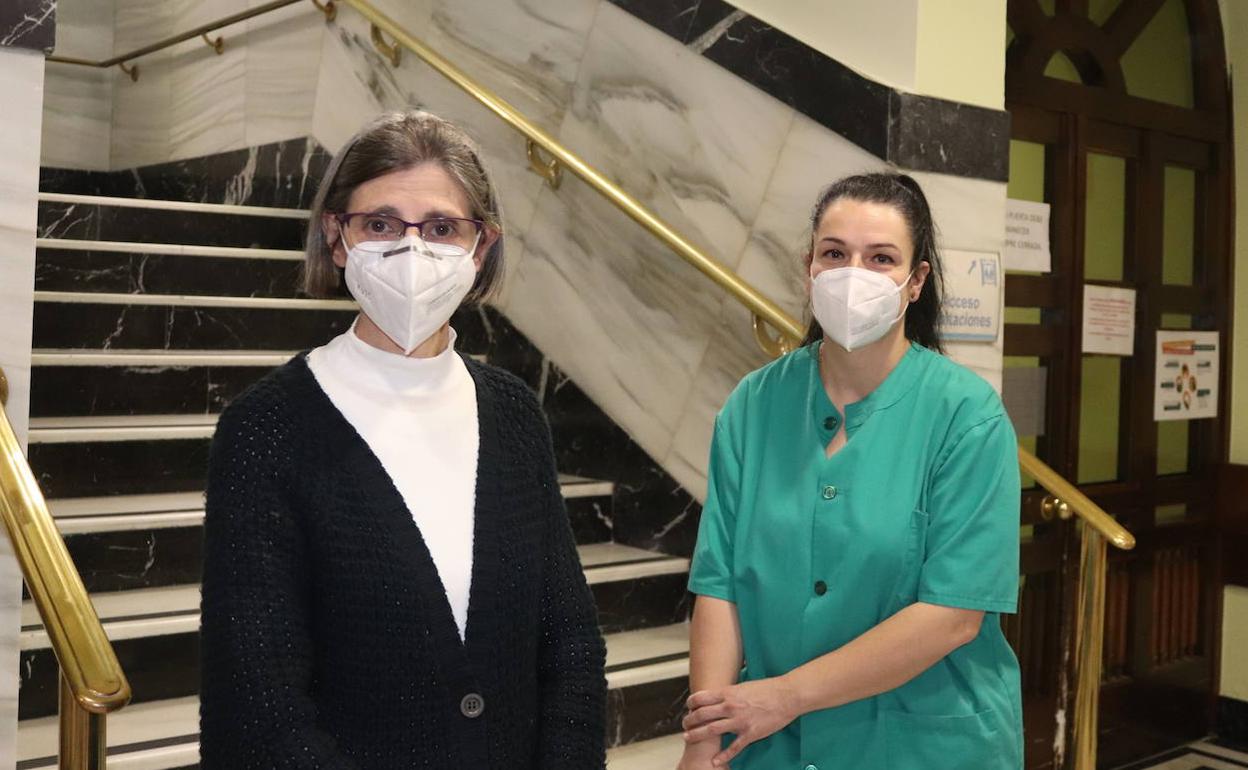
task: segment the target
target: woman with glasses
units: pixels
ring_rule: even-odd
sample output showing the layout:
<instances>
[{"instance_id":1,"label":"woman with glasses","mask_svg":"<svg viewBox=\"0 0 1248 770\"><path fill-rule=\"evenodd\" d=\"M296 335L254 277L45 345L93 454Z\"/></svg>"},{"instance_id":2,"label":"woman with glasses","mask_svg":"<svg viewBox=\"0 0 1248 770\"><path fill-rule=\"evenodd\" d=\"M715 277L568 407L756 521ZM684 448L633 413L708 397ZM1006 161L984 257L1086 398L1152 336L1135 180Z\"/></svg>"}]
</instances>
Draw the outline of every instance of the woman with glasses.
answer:
<instances>
[{"instance_id":1,"label":"woman with glasses","mask_svg":"<svg viewBox=\"0 0 1248 770\"><path fill-rule=\"evenodd\" d=\"M332 296L342 279L361 309L352 329L268 374L222 414L212 448L206 503L202 620L201 754L203 768L429 768L490 767L579 770L604 767L604 646L560 494L547 425L534 395L517 378L456 353L450 319L456 308L488 298L502 276L503 244L498 201L476 148L461 128L427 113L396 113L369 124L336 154L314 200L307 240L305 289L311 296Z\"/></svg>"}]
</instances>

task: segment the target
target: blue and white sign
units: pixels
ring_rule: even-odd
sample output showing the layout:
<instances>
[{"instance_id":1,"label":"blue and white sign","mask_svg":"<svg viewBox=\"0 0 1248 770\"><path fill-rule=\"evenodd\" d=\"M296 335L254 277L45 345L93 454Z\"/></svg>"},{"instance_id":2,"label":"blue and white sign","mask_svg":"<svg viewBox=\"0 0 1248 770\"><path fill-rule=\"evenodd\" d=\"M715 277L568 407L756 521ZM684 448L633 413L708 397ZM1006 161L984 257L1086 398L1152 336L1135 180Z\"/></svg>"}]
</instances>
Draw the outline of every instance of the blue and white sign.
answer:
<instances>
[{"instance_id":1,"label":"blue and white sign","mask_svg":"<svg viewBox=\"0 0 1248 770\"><path fill-rule=\"evenodd\" d=\"M1002 274L999 255L995 253L951 250L941 252L944 268L944 296L940 332L942 339L956 341L994 341L998 335L1002 301Z\"/></svg>"}]
</instances>

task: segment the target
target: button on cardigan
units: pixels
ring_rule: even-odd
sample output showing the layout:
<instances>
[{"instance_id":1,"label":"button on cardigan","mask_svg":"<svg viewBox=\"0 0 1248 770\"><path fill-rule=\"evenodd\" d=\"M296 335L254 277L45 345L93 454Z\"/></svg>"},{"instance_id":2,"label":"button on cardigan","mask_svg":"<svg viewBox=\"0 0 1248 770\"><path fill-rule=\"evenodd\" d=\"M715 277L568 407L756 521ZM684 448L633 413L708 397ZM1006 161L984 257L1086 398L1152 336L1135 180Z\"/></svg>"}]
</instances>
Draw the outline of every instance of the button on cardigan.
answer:
<instances>
[{"instance_id":1,"label":"button on cardigan","mask_svg":"<svg viewBox=\"0 0 1248 770\"><path fill-rule=\"evenodd\" d=\"M214 439L207 487L202 615L201 757L204 770L335 768L341 770L474 767L584 770L604 767L604 645L560 494L546 422L531 391L511 374L465 359L477 391L480 444L475 510L474 561L466 634L462 643L432 559L400 494L367 444L333 406L300 356L263 378L223 413Z\"/></svg>"}]
</instances>

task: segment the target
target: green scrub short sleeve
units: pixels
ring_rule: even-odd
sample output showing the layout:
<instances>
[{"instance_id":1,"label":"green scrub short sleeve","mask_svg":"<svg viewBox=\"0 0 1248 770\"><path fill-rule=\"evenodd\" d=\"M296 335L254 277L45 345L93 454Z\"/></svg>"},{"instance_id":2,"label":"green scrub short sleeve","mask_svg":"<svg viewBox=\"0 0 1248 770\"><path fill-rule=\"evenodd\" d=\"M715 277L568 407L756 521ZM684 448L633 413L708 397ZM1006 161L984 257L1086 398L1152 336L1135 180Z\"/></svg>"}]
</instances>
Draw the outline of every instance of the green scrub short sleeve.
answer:
<instances>
[{"instance_id":1,"label":"green scrub short sleeve","mask_svg":"<svg viewBox=\"0 0 1248 770\"><path fill-rule=\"evenodd\" d=\"M1016 612L1018 588L1020 484L1015 433L1007 417L999 414L971 427L960 436L938 464L927 503L928 525L925 554L919 581L917 601L967 609L1009 613Z\"/></svg>"},{"instance_id":2,"label":"green scrub short sleeve","mask_svg":"<svg viewBox=\"0 0 1248 770\"><path fill-rule=\"evenodd\" d=\"M735 602L733 571L734 535L742 469L740 455L729 426L729 416L726 408L716 419L709 460L707 496L703 508L689 582L689 592Z\"/></svg>"}]
</instances>

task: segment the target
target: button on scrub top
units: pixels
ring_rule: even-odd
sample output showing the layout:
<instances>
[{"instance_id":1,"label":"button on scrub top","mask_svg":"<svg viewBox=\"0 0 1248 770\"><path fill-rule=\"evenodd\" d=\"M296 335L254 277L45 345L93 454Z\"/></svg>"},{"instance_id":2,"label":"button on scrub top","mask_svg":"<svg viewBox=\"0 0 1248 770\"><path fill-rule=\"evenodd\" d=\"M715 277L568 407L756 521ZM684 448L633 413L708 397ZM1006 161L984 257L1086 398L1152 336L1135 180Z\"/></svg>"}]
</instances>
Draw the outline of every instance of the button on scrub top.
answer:
<instances>
[{"instance_id":1,"label":"button on scrub top","mask_svg":"<svg viewBox=\"0 0 1248 770\"><path fill-rule=\"evenodd\" d=\"M914 344L877 390L839 414L828 398L819 377L818 342L794 352L745 377L717 417L709 467L709 485L689 582L690 591L736 604L746 657L741 682L777 676L842 646L915 601L986 612L979 635L900 688L870 698L805 715L771 737L750 745L732 764L733 770L836 769L874 770L1014 769L1022 767L1021 700L1018 663L1001 630L998 614L1017 610L1020 488L1015 434L996 393L983 379L940 355ZM825 449L838 430L846 430L848 443L829 459Z\"/></svg>"}]
</instances>

